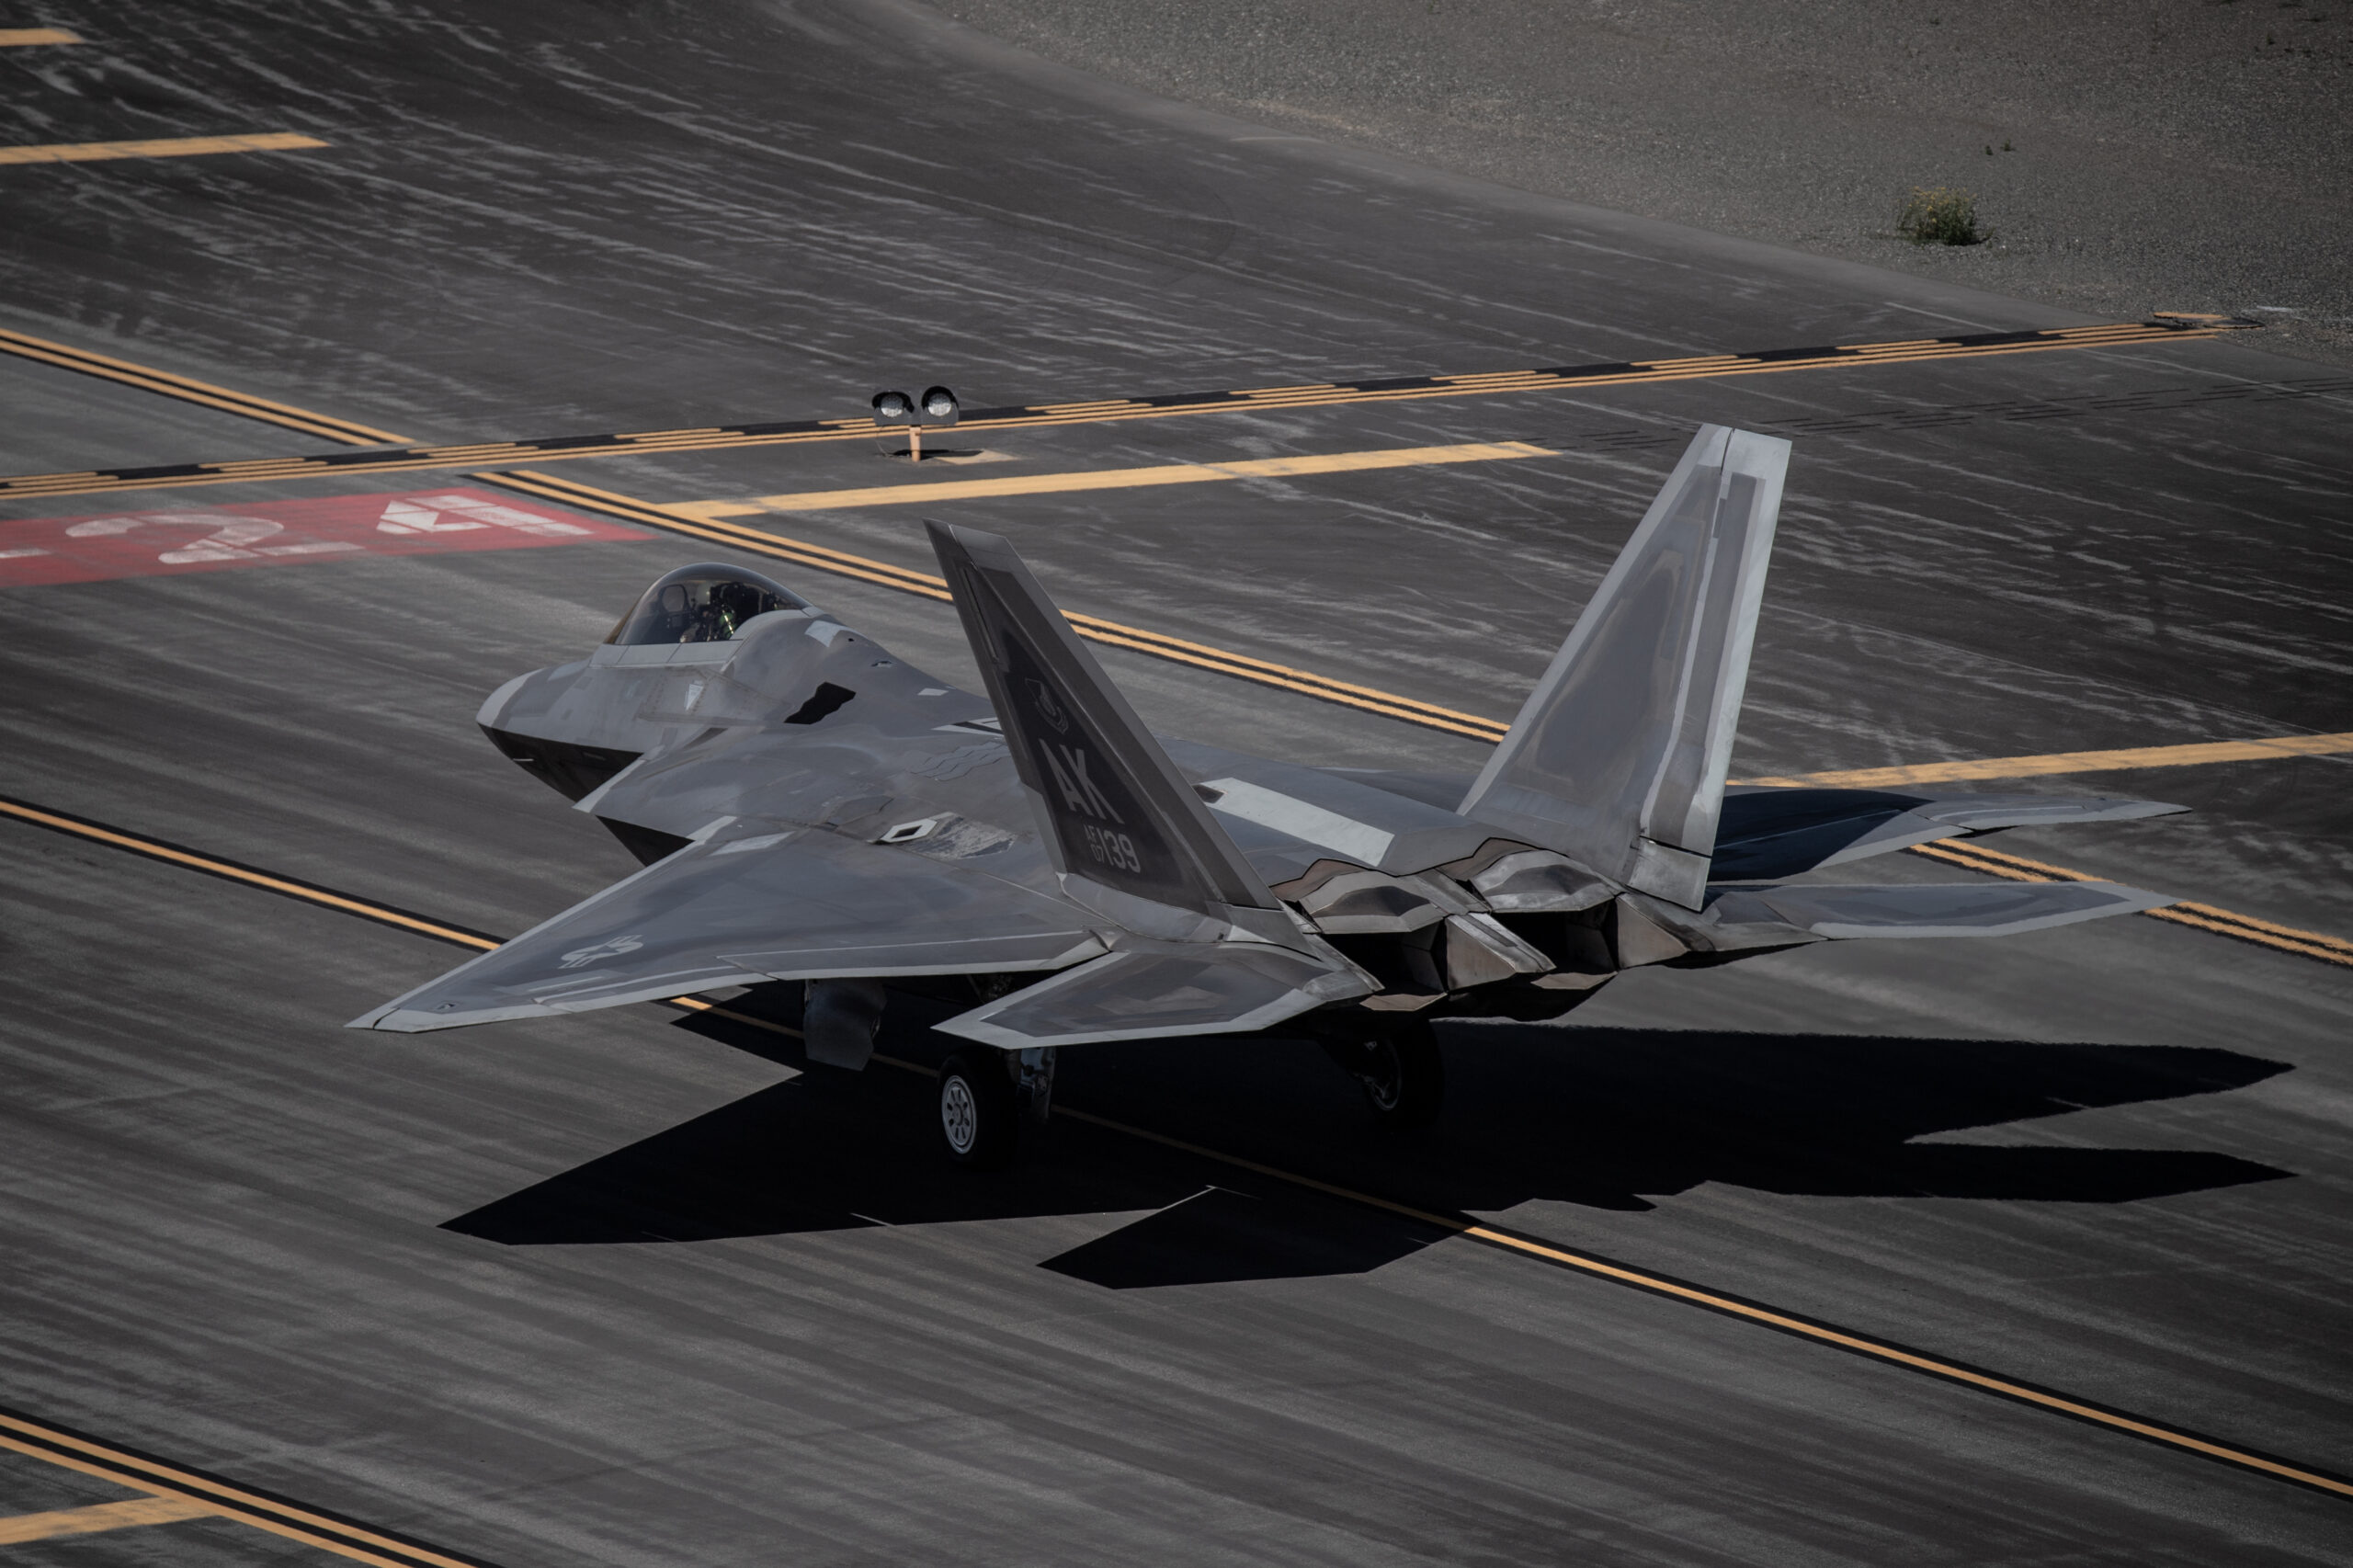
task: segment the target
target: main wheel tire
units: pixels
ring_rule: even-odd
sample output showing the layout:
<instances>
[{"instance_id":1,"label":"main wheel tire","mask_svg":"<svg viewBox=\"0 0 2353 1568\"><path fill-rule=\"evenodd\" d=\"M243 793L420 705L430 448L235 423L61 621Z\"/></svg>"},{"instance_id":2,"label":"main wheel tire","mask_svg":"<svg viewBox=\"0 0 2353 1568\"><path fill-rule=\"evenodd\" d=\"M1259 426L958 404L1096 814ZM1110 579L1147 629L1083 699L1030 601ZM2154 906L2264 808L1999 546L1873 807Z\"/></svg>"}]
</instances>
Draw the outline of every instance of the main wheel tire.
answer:
<instances>
[{"instance_id":1,"label":"main wheel tire","mask_svg":"<svg viewBox=\"0 0 2353 1568\"><path fill-rule=\"evenodd\" d=\"M951 1162L972 1168L999 1168L1011 1159L1018 1136L1018 1111L1000 1053L994 1051L960 1051L950 1055L939 1069L938 1106L944 1144Z\"/></svg>"},{"instance_id":2,"label":"main wheel tire","mask_svg":"<svg viewBox=\"0 0 2353 1568\"><path fill-rule=\"evenodd\" d=\"M1445 1099L1444 1061L1428 1022L1416 1020L1387 1028L1367 1039L1358 1050L1354 1069L1376 1120L1386 1129L1402 1131L1426 1127L1437 1119Z\"/></svg>"}]
</instances>

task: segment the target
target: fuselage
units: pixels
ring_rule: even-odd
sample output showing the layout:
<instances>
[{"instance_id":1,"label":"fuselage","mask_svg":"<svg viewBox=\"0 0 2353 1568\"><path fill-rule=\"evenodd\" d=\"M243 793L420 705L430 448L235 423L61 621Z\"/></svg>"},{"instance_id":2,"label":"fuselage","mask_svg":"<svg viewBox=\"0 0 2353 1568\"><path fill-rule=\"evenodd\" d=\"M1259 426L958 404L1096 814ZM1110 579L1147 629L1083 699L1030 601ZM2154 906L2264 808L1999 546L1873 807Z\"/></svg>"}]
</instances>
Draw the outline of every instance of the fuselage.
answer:
<instances>
[{"instance_id":1,"label":"fuselage","mask_svg":"<svg viewBox=\"0 0 2353 1568\"><path fill-rule=\"evenodd\" d=\"M504 753L595 815L647 863L710 835L813 829L933 859L1060 900L1065 890L988 701L915 667L819 609L797 602L764 611L717 637L602 644L586 659L517 677L491 696L478 722ZM1567 1010L1618 969L1612 890L1550 852L1506 841L1437 801L1461 793L1465 778L1317 769L1171 737L1160 741L1258 874L1308 928L1331 942L1381 983L1367 1006L1398 1011L1445 1009L1450 996L1481 990L1479 1011L1540 1017ZM1107 835L1098 852L1116 858L1121 846Z\"/></svg>"}]
</instances>

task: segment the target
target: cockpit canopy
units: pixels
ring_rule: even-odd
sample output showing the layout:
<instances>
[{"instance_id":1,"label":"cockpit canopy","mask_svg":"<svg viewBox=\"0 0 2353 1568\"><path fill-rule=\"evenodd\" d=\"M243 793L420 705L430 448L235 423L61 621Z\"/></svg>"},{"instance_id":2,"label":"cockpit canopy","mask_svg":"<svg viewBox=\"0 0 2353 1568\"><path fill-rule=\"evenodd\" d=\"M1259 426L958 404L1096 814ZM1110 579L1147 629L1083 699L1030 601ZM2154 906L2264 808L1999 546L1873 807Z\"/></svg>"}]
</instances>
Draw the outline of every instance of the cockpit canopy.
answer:
<instances>
[{"instance_id":1,"label":"cockpit canopy","mask_svg":"<svg viewBox=\"0 0 2353 1568\"><path fill-rule=\"evenodd\" d=\"M609 643L630 645L732 641L745 624L758 615L779 610L809 610L809 603L770 579L742 568L714 563L701 563L675 570L654 584L605 641Z\"/></svg>"}]
</instances>

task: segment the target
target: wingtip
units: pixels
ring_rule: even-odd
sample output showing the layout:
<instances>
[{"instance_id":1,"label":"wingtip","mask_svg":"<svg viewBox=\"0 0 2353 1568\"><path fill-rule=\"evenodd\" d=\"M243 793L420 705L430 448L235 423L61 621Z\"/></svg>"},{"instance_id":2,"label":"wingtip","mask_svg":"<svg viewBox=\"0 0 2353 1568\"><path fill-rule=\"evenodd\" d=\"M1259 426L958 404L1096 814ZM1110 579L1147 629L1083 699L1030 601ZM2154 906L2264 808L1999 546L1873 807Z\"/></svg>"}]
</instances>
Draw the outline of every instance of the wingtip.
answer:
<instances>
[{"instance_id":1,"label":"wingtip","mask_svg":"<svg viewBox=\"0 0 2353 1568\"><path fill-rule=\"evenodd\" d=\"M2105 885L2113 889L2121 901L2131 905L2130 913L2145 913L2172 906L2184 901L2178 896L2161 893L2123 884L2109 883Z\"/></svg>"}]
</instances>

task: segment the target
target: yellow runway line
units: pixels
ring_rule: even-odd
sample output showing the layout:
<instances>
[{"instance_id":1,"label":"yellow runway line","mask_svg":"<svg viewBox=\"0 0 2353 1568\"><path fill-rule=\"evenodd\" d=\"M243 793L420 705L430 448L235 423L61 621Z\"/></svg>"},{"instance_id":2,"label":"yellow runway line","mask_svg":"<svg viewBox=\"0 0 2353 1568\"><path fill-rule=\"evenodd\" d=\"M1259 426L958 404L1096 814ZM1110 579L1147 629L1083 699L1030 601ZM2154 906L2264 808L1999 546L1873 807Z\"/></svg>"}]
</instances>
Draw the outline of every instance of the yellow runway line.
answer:
<instances>
[{"instance_id":1,"label":"yellow runway line","mask_svg":"<svg viewBox=\"0 0 2353 1568\"><path fill-rule=\"evenodd\" d=\"M480 1560L462 1557L129 1449L98 1441L20 1414L0 1410L0 1449L150 1494L202 1505L208 1512L380 1568L490 1568Z\"/></svg>"},{"instance_id":2,"label":"yellow runway line","mask_svg":"<svg viewBox=\"0 0 2353 1568\"><path fill-rule=\"evenodd\" d=\"M383 905L351 899L333 892L142 835L131 834L17 801L0 798L0 816L122 849L275 893L336 909L446 941L483 949L497 946L496 939Z\"/></svg>"},{"instance_id":3,"label":"yellow runway line","mask_svg":"<svg viewBox=\"0 0 2353 1568\"><path fill-rule=\"evenodd\" d=\"M84 41L80 37L66 29L56 28L0 28L0 48L77 44Z\"/></svg>"},{"instance_id":4,"label":"yellow runway line","mask_svg":"<svg viewBox=\"0 0 2353 1568\"><path fill-rule=\"evenodd\" d=\"M212 1506L182 1496L159 1495L76 1508L0 1517L0 1544L11 1544L219 1516L220 1510Z\"/></svg>"},{"instance_id":5,"label":"yellow runway line","mask_svg":"<svg viewBox=\"0 0 2353 1568\"><path fill-rule=\"evenodd\" d=\"M404 437L381 430L242 392L147 366L0 327L0 352L88 375L354 446L398 444ZM218 470L226 472L231 465L221 464Z\"/></svg>"},{"instance_id":6,"label":"yellow runway line","mask_svg":"<svg viewBox=\"0 0 2353 1568\"><path fill-rule=\"evenodd\" d=\"M2353 732L2325 734L2279 736L2247 740L1982 759L1759 778L1734 781L1747 784L1874 789L1916 784L2177 767L2353 752Z\"/></svg>"},{"instance_id":7,"label":"yellow runway line","mask_svg":"<svg viewBox=\"0 0 2353 1568\"><path fill-rule=\"evenodd\" d=\"M296 133L273 132L250 134L100 142L0 146L0 165L73 163L122 159L161 158L247 152L296 150L324 147L330 144L317 138Z\"/></svg>"},{"instance_id":8,"label":"yellow runway line","mask_svg":"<svg viewBox=\"0 0 2353 1568\"><path fill-rule=\"evenodd\" d=\"M1174 485L1267 477L1284 477L1559 456L1552 449L1518 442L1461 444L1318 454L1216 463L1195 463L1007 476L763 495L744 500L665 503L667 510L702 518L881 506L920 505L992 497Z\"/></svg>"}]
</instances>

